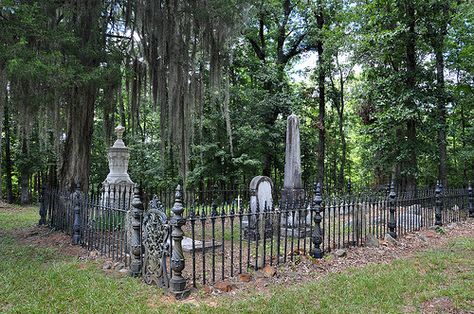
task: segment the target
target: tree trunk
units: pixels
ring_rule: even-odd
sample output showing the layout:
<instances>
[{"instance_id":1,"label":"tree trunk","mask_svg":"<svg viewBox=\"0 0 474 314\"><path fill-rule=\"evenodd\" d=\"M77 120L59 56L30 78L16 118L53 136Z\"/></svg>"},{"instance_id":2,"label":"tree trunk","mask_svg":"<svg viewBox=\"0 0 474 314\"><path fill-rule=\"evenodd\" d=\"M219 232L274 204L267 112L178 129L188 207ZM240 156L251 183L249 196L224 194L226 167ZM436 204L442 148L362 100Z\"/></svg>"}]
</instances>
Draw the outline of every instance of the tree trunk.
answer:
<instances>
[{"instance_id":1,"label":"tree trunk","mask_svg":"<svg viewBox=\"0 0 474 314\"><path fill-rule=\"evenodd\" d=\"M90 166L90 153L92 140L94 109L97 88L91 85L89 86L76 87L73 94L71 107L69 117L69 128L64 150L63 163L60 172L60 182L61 186L72 190L78 182L84 191L87 191Z\"/></svg>"},{"instance_id":2,"label":"tree trunk","mask_svg":"<svg viewBox=\"0 0 474 314\"><path fill-rule=\"evenodd\" d=\"M26 205L30 202L29 191L29 177L30 179L29 167L23 164L20 170L21 174L20 183L20 202L22 205ZM23 158L28 158L28 156L27 139L23 137L22 142L21 150Z\"/></svg>"},{"instance_id":3,"label":"tree trunk","mask_svg":"<svg viewBox=\"0 0 474 314\"><path fill-rule=\"evenodd\" d=\"M460 104L461 108L461 143L463 150L464 151L465 151L466 145L466 122L463 103L462 100ZM466 183L469 181L468 174L468 166L465 158L463 158L463 182Z\"/></svg>"},{"instance_id":4,"label":"tree trunk","mask_svg":"<svg viewBox=\"0 0 474 314\"><path fill-rule=\"evenodd\" d=\"M7 202L11 204L14 200L13 194L12 177L12 171L11 148L11 128L10 121L9 104L8 99L5 103L4 112L5 117L4 121L5 139L5 173L7 198Z\"/></svg>"},{"instance_id":5,"label":"tree trunk","mask_svg":"<svg viewBox=\"0 0 474 314\"><path fill-rule=\"evenodd\" d=\"M416 84L416 44L415 21L415 11L414 4L410 1L405 1L408 29L406 47L406 61L407 65L406 88L407 93L415 94ZM407 122L407 135L409 151L408 156L409 159L407 165L408 174L407 177L407 188L409 189L416 188L417 166L417 157L416 153L417 139L416 126L417 124L414 112L416 112L416 104L413 96L410 96L407 101L407 107L411 109L412 113Z\"/></svg>"},{"instance_id":6,"label":"tree trunk","mask_svg":"<svg viewBox=\"0 0 474 314\"><path fill-rule=\"evenodd\" d=\"M69 126L64 151L63 162L60 172L60 184L64 187L72 190L76 184L80 184L83 191L87 191L90 166L90 154L92 139L95 100L96 100L98 90L97 83L93 81L86 80L73 88L70 99ZM73 1L75 11L73 17L73 27L79 38L80 46L86 52L78 52L78 56L81 64L84 69L91 72L100 65L100 61L95 54L87 53L88 50L94 51L98 51L102 48L101 33L106 30L101 30L99 21L102 8L102 1L95 0L81 2L77 1Z\"/></svg>"},{"instance_id":7,"label":"tree trunk","mask_svg":"<svg viewBox=\"0 0 474 314\"><path fill-rule=\"evenodd\" d=\"M345 167L346 167L347 145L344 130L344 105L345 107L344 98L344 81L342 73L340 73L340 99L339 122L339 129L341 140L342 148L341 167L339 175L339 188L342 192L344 189Z\"/></svg>"},{"instance_id":8,"label":"tree trunk","mask_svg":"<svg viewBox=\"0 0 474 314\"><path fill-rule=\"evenodd\" d=\"M4 114L5 102L7 101L6 92L6 86L7 82L6 78L6 74L4 70L4 66L0 64L0 199L1 201L3 197L2 190L3 184L2 180L3 176L3 168L2 164L3 160L2 141L2 132L4 120Z\"/></svg>"},{"instance_id":9,"label":"tree trunk","mask_svg":"<svg viewBox=\"0 0 474 314\"><path fill-rule=\"evenodd\" d=\"M444 63L442 47L442 43L444 40L444 36L439 39L441 45L435 48L436 68L437 74L438 106L438 115L439 123L438 136L439 158L439 179L445 187L447 184L447 156L446 133L446 99L445 95L444 72Z\"/></svg>"},{"instance_id":10,"label":"tree trunk","mask_svg":"<svg viewBox=\"0 0 474 314\"><path fill-rule=\"evenodd\" d=\"M325 137L326 133L325 126L325 73L324 57L323 55L324 51L322 38L317 41L318 69L319 109L318 121L317 126L319 132L318 135L319 141L317 155L317 181L323 186L325 166L324 164L325 158ZM318 2L316 15L317 23L317 27L321 34L324 26L324 18L322 8L322 4Z\"/></svg>"}]
</instances>

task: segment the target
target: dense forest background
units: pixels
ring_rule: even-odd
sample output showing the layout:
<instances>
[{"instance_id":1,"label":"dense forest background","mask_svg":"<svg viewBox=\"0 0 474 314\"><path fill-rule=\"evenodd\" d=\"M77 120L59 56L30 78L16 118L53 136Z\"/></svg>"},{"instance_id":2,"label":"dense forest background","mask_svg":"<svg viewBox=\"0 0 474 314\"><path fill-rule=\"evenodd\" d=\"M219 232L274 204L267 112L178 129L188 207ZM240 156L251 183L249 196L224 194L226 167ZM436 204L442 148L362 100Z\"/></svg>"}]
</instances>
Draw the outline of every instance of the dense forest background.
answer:
<instances>
[{"instance_id":1,"label":"dense forest background","mask_svg":"<svg viewBox=\"0 0 474 314\"><path fill-rule=\"evenodd\" d=\"M291 112L300 116L303 172L304 183L319 181L330 191L343 191L350 180L353 186L383 187L392 177L402 189L433 184L438 178L446 185L465 185L474 175L474 4L467 0L338 0L75 0L36 1L32 0L0 0L0 198L28 204L42 184L58 184L69 187L79 180L84 189L101 184L108 172L106 152L114 140L113 128L120 123L126 127L125 143L132 149L129 172L133 180L146 186L171 187L181 180L186 186L204 189L217 185L223 188L246 186L254 175L271 176L278 187L283 181L286 118Z\"/></svg>"}]
</instances>

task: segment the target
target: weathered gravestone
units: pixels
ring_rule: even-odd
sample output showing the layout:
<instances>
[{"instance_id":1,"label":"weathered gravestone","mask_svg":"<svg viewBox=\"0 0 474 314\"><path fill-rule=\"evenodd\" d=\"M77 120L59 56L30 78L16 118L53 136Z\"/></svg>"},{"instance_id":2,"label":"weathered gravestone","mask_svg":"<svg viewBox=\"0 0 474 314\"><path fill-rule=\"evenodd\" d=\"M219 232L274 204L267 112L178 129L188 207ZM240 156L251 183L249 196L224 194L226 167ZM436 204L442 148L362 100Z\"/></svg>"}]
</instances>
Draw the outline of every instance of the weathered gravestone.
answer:
<instances>
[{"instance_id":1,"label":"weathered gravestone","mask_svg":"<svg viewBox=\"0 0 474 314\"><path fill-rule=\"evenodd\" d=\"M255 176L250 183L250 190L251 194L250 199L250 216L245 217L243 223L245 240L246 239L256 240L261 238L261 234L265 233L265 237L271 237L271 219L264 213L271 211L273 206L273 199L272 194L273 188L273 184L270 178L265 176ZM258 226L257 223L257 217L258 219ZM257 206L258 208L258 214L257 211Z\"/></svg>"},{"instance_id":2,"label":"weathered gravestone","mask_svg":"<svg viewBox=\"0 0 474 314\"><path fill-rule=\"evenodd\" d=\"M311 223L309 212L304 206L304 191L301 176L302 172L301 167L300 138L299 125L299 118L292 113L287 119L286 147L285 148L285 162L284 183L281 200L280 208L283 212L281 220L282 230L282 234L297 237L304 237L310 234L309 224Z\"/></svg>"}]
</instances>

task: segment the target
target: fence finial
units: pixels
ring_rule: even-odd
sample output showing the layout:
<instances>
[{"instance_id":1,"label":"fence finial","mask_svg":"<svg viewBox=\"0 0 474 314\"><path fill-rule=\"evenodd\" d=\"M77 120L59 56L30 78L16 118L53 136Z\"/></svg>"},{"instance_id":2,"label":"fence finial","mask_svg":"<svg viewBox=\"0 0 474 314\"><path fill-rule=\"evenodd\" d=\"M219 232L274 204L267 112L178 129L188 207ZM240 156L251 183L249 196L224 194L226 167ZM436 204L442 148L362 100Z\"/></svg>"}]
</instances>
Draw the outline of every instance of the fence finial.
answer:
<instances>
[{"instance_id":1,"label":"fence finial","mask_svg":"<svg viewBox=\"0 0 474 314\"><path fill-rule=\"evenodd\" d=\"M130 275L134 277L140 276L142 268L142 261L141 254L142 256L141 236L140 232L143 213L143 204L141 198L141 194L139 188L135 187L133 199L131 205L131 231L130 248L131 256L132 260L130 266Z\"/></svg>"},{"instance_id":2,"label":"fence finial","mask_svg":"<svg viewBox=\"0 0 474 314\"><path fill-rule=\"evenodd\" d=\"M81 235L80 234L81 227L80 214L81 203L82 203L81 197L82 197L80 188L80 184L81 183L77 182L73 198L73 212L74 216L73 229L73 233L72 240L73 244L79 244L80 242Z\"/></svg>"},{"instance_id":3,"label":"fence finial","mask_svg":"<svg viewBox=\"0 0 474 314\"><path fill-rule=\"evenodd\" d=\"M184 235L182 228L186 221L182 216L184 209L182 202L182 190L181 185L177 185L175 196L175 201L172 209L173 215L171 219L172 232L171 234L173 242L173 247L171 261L172 277L170 281L170 290L178 299L186 296L189 290L186 290L186 279L182 276L182 272L185 266L185 261L182 246L182 242Z\"/></svg>"},{"instance_id":4,"label":"fence finial","mask_svg":"<svg viewBox=\"0 0 474 314\"><path fill-rule=\"evenodd\" d=\"M396 200L395 184L394 180L392 180L390 185L389 202L389 211L390 213L388 225L389 230L389 234L393 239L397 238L396 227L395 212L396 208L395 207Z\"/></svg>"},{"instance_id":5,"label":"fence finial","mask_svg":"<svg viewBox=\"0 0 474 314\"><path fill-rule=\"evenodd\" d=\"M312 204L311 209L315 214L314 219L315 225L315 229L312 236L312 240L314 245L314 249L312 253L312 257L319 259L323 257L325 253L321 250L320 246L322 243L323 237L321 227L322 216L320 215L321 209L322 200L321 191L321 185L319 182L314 184L314 195Z\"/></svg>"},{"instance_id":6,"label":"fence finial","mask_svg":"<svg viewBox=\"0 0 474 314\"><path fill-rule=\"evenodd\" d=\"M471 181L469 181L468 190L468 201L469 217L470 217L474 218L474 201L473 190L472 186Z\"/></svg>"},{"instance_id":7,"label":"fence finial","mask_svg":"<svg viewBox=\"0 0 474 314\"><path fill-rule=\"evenodd\" d=\"M435 190L435 205L436 203L435 210L435 225L438 226L442 226L442 209L443 205L442 196L442 187L439 180L437 180L437 182Z\"/></svg>"}]
</instances>

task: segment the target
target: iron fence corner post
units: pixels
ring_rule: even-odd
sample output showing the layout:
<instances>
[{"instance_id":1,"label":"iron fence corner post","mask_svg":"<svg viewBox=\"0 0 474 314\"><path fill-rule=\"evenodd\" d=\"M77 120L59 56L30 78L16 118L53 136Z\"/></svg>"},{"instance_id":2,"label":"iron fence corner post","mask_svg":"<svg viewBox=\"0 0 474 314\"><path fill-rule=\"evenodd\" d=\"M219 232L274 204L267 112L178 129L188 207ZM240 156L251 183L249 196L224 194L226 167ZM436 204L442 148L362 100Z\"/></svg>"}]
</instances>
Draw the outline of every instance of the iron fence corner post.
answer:
<instances>
[{"instance_id":1,"label":"iron fence corner post","mask_svg":"<svg viewBox=\"0 0 474 314\"><path fill-rule=\"evenodd\" d=\"M131 257L130 272L130 276L135 277L140 277L142 270L142 256L141 233L141 227L143 212L143 205L140 192L138 188L135 188L130 212L131 216L131 229L130 249Z\"/></svg>"},{"instance_id":2,"label":"iron fence corner post","mask_svg":"<svg viewBox=\"0 0 474 314\"><path fill-rule=\"evenodd\" d=\"M312 257L319 259L323 258L324 254L320 247L322 243L322 239L321 220L322 222L321 209L322 200L321 191L321 187L320 183L316 183L314 187L314 195L312 203L311 210L315 213L314 217L315 227L312 237L313 245L314 243L314 248L312 253Z\"/></svg>"},{"instance_id":3,"label":"iron fence corner post","mask_svg":"<svg viewBox=\"0 0 474 314\"><path fill-rule=\"evenodd\" d=\"M45 203L45 198L46 188L44 184L43 183L39 197L39 204L40 206L39 211L40 219L38 224L41 225L45 225L46 223L46 217L47 213Z\"/></svg>"},{"instance_id":4,"label":"iron fence corner post","mask_svg":"<svg viewBox=\"0 0 474 314\"><path fill-rule=\"evenodd\" d=\"M442 188L439 181L438 180L436 185L435 192L435 225L438 226L442 226L442 210L443 204L442 195Z\"/></svg>"},{"instance_id":5,"label":"iron fence corner post","mask_svg":"<svg viewBox=\"0 0 474 314\"><path fill-rule=\"evenodd\" d=\"M81 239L80 233L81 227L81 218L80 214L81 204L81 196L80 184L78 183L77 182L75 190L73 194L73 213L74 217L73 226L73 231L72 242L76 245L80 243Z\"/></svg>"},{"instance_id":6,"label":"iron fence corner post","mask_svg":"<svg viewBox=\"0 0 474 314\"><path fill-rule=\"evenodd\" d=\"M468 207L469 217L474 218L474 199L472 186L471 182L469 182L468 189Z\"/></svg>"},{"instance_id":7,"label":"iron fence corner post","mask_svg":"<svg viewBox=\"0 0 474 314\"><path fill-rule=\"evenodd\" d=\"M393 238L397 238L396 227L395 213L396 209L396 199L397 195L395 191L395 184L393 180L392 181L390 185L389 202L389 211L390 213L388 225L389 230L388 234Z\"/></svg>"},{"instance_id":8,"label":"iron fence corner post","mask_svg":"<svg viewBox=\"0 0 474 314\"><path fill-rule=\"evenodd\" d=\"M170 282L170 291L175 294L176 297L184 297L187 291L186 288L186 279L182 276L182 272L185 266L185 260L182 246L182 242L184 235L182 228L186 221L184 217L182 216L184 209L182 202L182 189L179 184L176 189L175 197L175 201L172 209L173 215L171 219L172 232L171 235L173 243L172 250L171 262L172 276Z\"/></svg>"}]
</instances>

